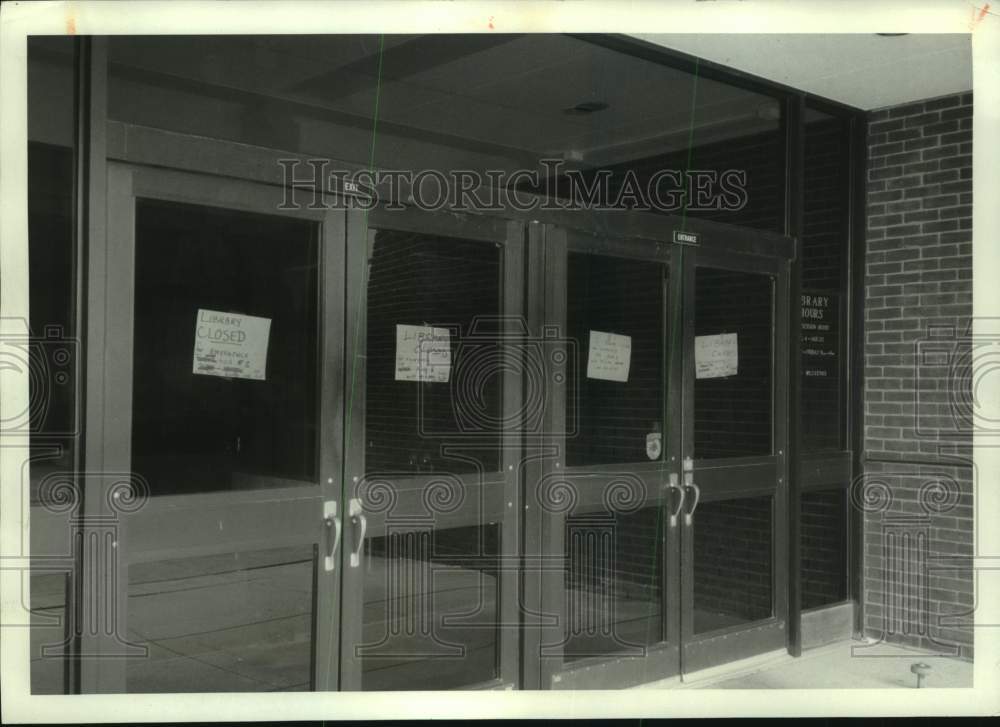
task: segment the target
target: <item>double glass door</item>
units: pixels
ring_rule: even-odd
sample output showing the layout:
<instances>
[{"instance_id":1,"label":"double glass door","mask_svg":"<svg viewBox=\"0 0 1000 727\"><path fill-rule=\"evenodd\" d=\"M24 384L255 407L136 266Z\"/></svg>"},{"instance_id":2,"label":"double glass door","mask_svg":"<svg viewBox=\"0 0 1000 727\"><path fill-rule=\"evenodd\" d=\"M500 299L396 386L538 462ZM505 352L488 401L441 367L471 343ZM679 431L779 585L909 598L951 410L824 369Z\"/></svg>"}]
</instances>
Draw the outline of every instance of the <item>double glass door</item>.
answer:
<instances>
[{"instance_id":1,"label":"double glass door","mask_svg":"<svg viewBox=\"0 0 1000 727\"><path fill-rule=\"evenodd\" d=\"M521 230L505 222L351 210L332 197L306 208L288 204L280 187L112 162L109 166L107 250L93 250L90 273L103 340L93 342L90 390L100 403L93 479L87 484L97 536L87 561L104 564L92 594L102 602L91 610L106 627L85 635L82 657L85 690L105 692L161 692L495 688L517 683L514 494L520 440L506 433L519 410L520 374L506 359L524 333L507 323L520 320Z\"/></svg>"},{"instance_id":2,"label":"double glass door","mask_svg":"<svg viewBox=\"0 0 1000 727\"><path fill-rule=\"evenodd\" d=\"M785 467L786 261L774 255L759 255L736 234L720 232L709 242L717 249L585 233L553 226L539 230L537 260L544 260L544 282L535 288L546 330L562 341L563 355L550 357L548 375L552 382L543 432L531 441L538 452L533 503L538 514L529 524L540 602L537 637L526 649L526 663L539 658L538 685L543 688L607 688L652 682L785 647Z\"/></svg>"},{"instance_id":3,"label":"double glass door","mask_svg":"<svg viewBox=\"0 0 1000 727\"><path fill-rule=\"evenodd\" d=\"M291 206L280 187L149 167L109 163L106 248L90 250L86 507L81 559L92 565L82 580L81 682L84 692L156 692L616 687L652 681L785 646L785 462L786 260L742 245L739 235L712 242L725 253L625 236L596 237L556 226L405 211L361 211L332 198L306 207Z\"/></svg>"}]
</instances>

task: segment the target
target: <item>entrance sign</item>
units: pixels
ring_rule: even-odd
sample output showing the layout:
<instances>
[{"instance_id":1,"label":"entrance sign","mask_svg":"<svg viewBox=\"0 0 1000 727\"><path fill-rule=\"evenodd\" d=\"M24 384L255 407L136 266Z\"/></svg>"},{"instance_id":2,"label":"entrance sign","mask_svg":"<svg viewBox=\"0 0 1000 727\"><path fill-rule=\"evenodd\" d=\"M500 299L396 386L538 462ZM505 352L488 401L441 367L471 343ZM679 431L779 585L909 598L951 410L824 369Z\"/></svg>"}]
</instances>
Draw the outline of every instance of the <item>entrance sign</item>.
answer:
<instances>
[{"instance_id":1,"label":"entrance sign","mask_svg":"<svg viewBox=\"0 0 1000 727\"><path fill-rule=\"evenodd\" d=\"M697 379L716 378L731 376L738 374L738 338L736 333L714 335L695 336L695 366Z\"/></svg>"},{"instance_id":2,"label":"entrance sign","mask_svg":"<svg viewBox=\"0 0 1000 727\"><path fill-rule=\"evenodd\" d=\"M673 233L673 242L677 244L692 245L699 245L699 234L697 233L675 230Z\"/></svg>"},{"instance_id":3,"label":"entrance sign","mask_svg":"<svg viewBox=\"0 0 1000 727\"><path fill-rule=\"evenodd\" d=\"M271 319L267 318L209 310L199 309L197 314L193 360L193 374L257 380L265 380L268 343Z\"/></svg>"},{"instance_id":4,"label":"entrance sign","mask_svg":"<svg viewBox=\"0 0 1000 727\"><path fill-rule=\"evenodd\" d=\"M410 381L448 383L450 375L451 357L450 331L446 328L397 324L396 329L396 348L395 381Z\"/></svg>"},{"instance_id":5,"label":"entrance sign","mask_svg":"<svg viewBox=\"0 0 1000 727\"><path fill-rule=\"evenodd\" d=\"M628 381L631 356L631 336L591 330L589 334L589 347L587 371L587 378L605 380L624 383Z\"/></svg>"}]
</instances>

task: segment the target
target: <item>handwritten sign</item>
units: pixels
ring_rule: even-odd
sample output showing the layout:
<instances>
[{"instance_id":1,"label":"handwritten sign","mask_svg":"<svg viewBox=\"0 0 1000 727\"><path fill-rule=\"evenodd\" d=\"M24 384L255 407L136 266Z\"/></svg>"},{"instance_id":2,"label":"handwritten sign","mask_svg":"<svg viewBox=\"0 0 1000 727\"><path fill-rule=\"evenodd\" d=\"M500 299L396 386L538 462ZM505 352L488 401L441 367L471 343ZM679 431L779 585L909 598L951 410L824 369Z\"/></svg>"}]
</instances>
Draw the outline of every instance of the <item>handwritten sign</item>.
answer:
<instances>
[{"instance_id":1,"label":"handwritten sign","mask_svg":"<svg viewBox=\"0 0 1000 727\"><path fill-rule=\"evenodd\" d=\"M271 319L246 315L199 309L197 313L193 361L193 374L257 380L265 380L268 342Z\"/></svg>"},{"instance_id":2,"label":"handwritten sign","mask_svg":"<svg viewBox=\"0 0 1000 727\"><path fill-rule=\"evenodd\" d=\"M630 365L632 340L630 336L591 330L589 336L589 348L587 370L587 378L605 380L624 383L628 381Z\"/></svg>"},{"instance_id":3,"label":"handwritten sign","mask_svg":"<svg viewBox=\"0 0 1000 727\"><path fill-rule=\"evenodd\" d=\"M738 339L736 333L714 335L695 336L695 366L697 379L716 378L731 376L738 374Z\"/></svg>"},{"instance_id":4,"label":"handwritten sign","mask_svg":"<svg viewBox=\"0 0 1000 727\"><path fill-rule=\"evenodd\" d=\"M444 328L398 324L396 328L396 352L395 381L449 382L451 360L450 331Z\"/></svg>"}]
</instances>

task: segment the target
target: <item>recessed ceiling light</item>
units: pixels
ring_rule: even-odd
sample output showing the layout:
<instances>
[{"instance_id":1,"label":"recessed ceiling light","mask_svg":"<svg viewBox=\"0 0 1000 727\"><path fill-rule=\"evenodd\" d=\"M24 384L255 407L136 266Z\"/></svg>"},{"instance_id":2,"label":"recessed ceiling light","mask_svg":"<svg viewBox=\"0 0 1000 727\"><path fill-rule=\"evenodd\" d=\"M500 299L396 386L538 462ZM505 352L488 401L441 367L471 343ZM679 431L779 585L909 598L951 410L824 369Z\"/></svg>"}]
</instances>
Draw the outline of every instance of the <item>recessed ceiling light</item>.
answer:
<instances>
[{"instance_id":1,"label":"recessed ceiling light","mask_svg":"<svg viewBox=\"0 0 1000 727\"><path fill-rule=\"evenodd\" d=\"M876 33L876 35L883 37L896 37L909 35L909 33Z\"/></svg>"},{"instance_id":2,"label":"recessed ceiling light","mask_svg":"<svg viewBox=\"0 0 1000 727\"><path fill-rule=\"evenodd\" d=\"M602 101L585 101L563 110L564 114L577 115L585 115L605 110L609 108L609 104Z\"/></svg>"}]
</instances>

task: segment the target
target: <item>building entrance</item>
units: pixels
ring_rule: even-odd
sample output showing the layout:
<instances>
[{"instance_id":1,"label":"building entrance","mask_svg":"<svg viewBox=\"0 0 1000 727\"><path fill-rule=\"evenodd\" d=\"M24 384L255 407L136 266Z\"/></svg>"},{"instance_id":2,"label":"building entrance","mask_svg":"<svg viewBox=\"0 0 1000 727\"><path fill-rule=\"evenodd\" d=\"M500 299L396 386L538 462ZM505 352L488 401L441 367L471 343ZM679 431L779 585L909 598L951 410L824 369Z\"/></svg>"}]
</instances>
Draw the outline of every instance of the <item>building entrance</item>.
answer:
<instances>
[{"instance_id":1,"label":"building entrance","mask_svg":"<svg viewBox=\"0 0 1000 727\"><path fill-rule=\"evenodd\" d=\"M593 688L647 683L785 646L786 636L786 482L787 240L723 229L684 234L692 244L670 244L670 229L614 232L604 223L601 234L550 225L537 230L537 262L544 266L544 278L534 290L547 329L565 336L567 355L549 360L553 394L547 399L545 432L534 440L540 454L529 490L529 557L537 557L540 612L537 635L524 658L540 657L537 677L542 688Z\"/></svg>"},{"instance_id":2,"label":"building entrance","mask_svg":"<svg viewBox=\"0 0 1000 727\"><path fill-rule=\"evenodd\" d=\"M86 640L81 665L95 691L383 690L501 688L605 688L653 681L784 646L786 638L787 267L792 245L785 238L702 223L674 243L667 218L640 217L622 232L611 217L586 227L419 212L325 208L284 209L281 187L115 162L109 165L107 251L93 260L110 282L103 295L104 354L88 385L102 397L103 472L128 474L128 488L109 474L102 481L112 533L107 560L121 575L97 610L114 628ZM88 652L128 657L87 661Z\"/></svg>"}]
</instances>

